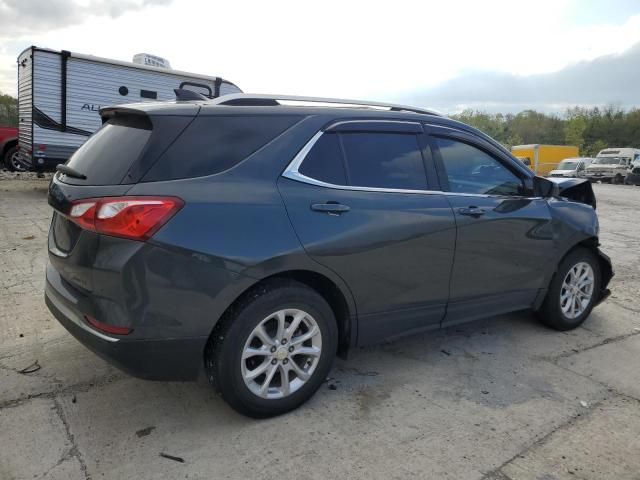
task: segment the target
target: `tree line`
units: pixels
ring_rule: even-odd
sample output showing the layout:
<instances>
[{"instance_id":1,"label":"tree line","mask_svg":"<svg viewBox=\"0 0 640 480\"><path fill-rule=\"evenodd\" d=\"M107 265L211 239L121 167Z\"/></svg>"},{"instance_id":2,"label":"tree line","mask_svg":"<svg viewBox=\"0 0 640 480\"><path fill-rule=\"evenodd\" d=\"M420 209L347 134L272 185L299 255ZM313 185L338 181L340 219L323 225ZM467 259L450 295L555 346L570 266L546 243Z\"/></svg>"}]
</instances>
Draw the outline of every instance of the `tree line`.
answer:
<instances>
[{"instance_id":1,"label":"tree line","mask_svg":"<svg viewBox=\"0 0 640 480\"><path fill-rule=\"evenodd\" d=\"M17 99L9 95L3 94L0 93L0 126L18 126L18 104Z\"/></svg>"},{"instance_id":2,"label":"tree line","mask_svg":"<svg viewBox=\"0 0 640 480\"><path fill-rule=\"evenodd\" d=\"M538 112L534 110L526 110L517 114L490 114L482 111L466 110L451 117L455 119L476 127L503 144L508 148L515 145L528 144L550 144L579 146L581 156L595 156L600 150L611 147L629 147L640 148L640 109L624 110L614 106L588 108L576 107L568 109L563 116Z\"/></svg>"}]
</instances>

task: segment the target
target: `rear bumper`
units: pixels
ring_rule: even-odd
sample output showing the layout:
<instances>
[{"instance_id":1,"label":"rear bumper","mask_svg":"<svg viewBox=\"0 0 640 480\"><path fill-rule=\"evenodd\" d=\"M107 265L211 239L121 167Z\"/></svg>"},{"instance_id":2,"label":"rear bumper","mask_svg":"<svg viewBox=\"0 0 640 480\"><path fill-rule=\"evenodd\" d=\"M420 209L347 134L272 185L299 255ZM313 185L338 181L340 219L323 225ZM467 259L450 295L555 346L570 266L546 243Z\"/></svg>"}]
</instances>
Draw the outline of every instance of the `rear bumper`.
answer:
<instances>
[{"instance_id":1,"label":"rear bumper","mask_svg":"<svg viewBox=\"0 0 640 480\"><path fill-rule=\"evenodd\" d=\"M96 330L84 321L83 313L78 306L83 300L75 297L73 292L63 284L59 276L52 275L48 268L45 291L45 301L48 308L60 323L80 342L103 359L132 376L152 380L195 380L203 368L203 353L208 337L173 338L161 339L129 339L123 336L108 335Z\"/></svg>"}]
</instances>

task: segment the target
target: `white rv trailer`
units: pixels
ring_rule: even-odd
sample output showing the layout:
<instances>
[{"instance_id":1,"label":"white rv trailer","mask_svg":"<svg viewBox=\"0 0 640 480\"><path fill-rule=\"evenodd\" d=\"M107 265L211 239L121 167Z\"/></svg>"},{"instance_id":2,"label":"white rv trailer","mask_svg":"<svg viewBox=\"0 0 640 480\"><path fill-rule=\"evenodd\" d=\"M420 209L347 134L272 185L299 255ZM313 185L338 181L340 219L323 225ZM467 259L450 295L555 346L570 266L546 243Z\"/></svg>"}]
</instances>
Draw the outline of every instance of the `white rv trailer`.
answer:
<instances>
[{"instance_id":1,"label":"white rv trailer","mask_svg":"<svg viewBox=\"0 0 640 480\"><path fill-rule=\"evenodd\" d=\"M32 46L23 51L18 58L19 141L21 161L28 167L52 168L59 163L65 162L78 147L102 125L98 109L110 105L176 99L174 89L186 88L212 98L241 91L235 84L221 78L156 67L63 51L58 51Z\"/></svg>"}]
</instances>

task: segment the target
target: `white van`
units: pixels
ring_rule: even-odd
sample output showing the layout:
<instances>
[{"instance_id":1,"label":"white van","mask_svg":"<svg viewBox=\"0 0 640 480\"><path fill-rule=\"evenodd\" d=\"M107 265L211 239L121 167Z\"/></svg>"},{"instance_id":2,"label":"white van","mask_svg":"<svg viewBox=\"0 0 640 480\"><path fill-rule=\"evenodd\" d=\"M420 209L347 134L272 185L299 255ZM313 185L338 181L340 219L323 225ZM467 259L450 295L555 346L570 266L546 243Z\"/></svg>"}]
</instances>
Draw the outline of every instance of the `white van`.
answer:
<instances>
[{"instance_id":1,"label":"white van","mask_svg":"<svg viewBox=\"0 0 640 480\"><path fill-rule=\"evenodd\" d=\"M640 159L640 149L630 148L609 148L600 151L595 160L586 170L585 177L593 181L601 181L611 183L623 183L632 164Z\"/></svg>"},{"instance_id":2,"label":"white van","mask_svg":"<svg viewBox=\"0 0 640 480\"><path fill-rule=\"evenodd\" d=\"M568 158L561 161L554 170L549 172L548 177L564 177L579 178L583 177L587 167L596 159L588 157L576 157L574 158Z\"/></svg>"}]
</instances>

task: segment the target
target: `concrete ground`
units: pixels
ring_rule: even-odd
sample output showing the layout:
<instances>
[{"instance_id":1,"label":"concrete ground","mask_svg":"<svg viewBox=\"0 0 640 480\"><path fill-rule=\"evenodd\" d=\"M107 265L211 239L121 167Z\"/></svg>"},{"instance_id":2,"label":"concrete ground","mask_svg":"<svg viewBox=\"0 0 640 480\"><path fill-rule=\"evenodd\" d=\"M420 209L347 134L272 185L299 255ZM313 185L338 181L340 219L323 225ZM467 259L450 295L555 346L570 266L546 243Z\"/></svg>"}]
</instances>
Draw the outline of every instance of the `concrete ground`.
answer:
<instances>
[{"instance_id":1,"label":"concrete ground","mask_svg":"<svg viewBox=\"0 0 640 480\"><path fill-rule=\"evenodd\" d=\"M613 297L596 309L582 328L561 334L543 327L528 313L507 315L354 352L348 361L337 360L328 382L309 403L293 413L266 421L249 420L235 413L203 383L154 383L127 377L94 356L64 331L44 307L43 290L47 232L51 211L46 202L46 181L3 179L0 188L0 479L170 478L387 479L425 478L478 479L640 479L640 231L640 187L596 184L603 248L614 260L616 275L611 285ZM160 453L182 458L182 462L162 457Z\"/></svg>"}]
</instances>

